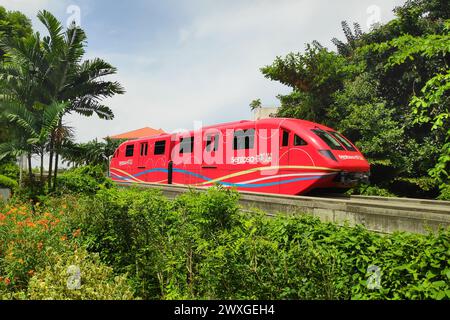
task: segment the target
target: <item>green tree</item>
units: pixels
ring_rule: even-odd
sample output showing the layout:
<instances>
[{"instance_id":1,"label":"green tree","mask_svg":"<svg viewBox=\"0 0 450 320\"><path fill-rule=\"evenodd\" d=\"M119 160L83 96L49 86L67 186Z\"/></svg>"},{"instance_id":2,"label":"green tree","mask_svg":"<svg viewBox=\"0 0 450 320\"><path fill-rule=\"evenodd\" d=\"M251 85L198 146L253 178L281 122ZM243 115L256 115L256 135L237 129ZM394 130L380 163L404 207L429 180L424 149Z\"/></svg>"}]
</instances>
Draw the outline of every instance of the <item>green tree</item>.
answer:
<instances>
[{"instance_id":1,"label":"green tree","mask_svg":"<svg viewBox=\"0 0 450 320\"><path fill-rule=\"evenodd\" d=\"M297 117L309 120L328 123L327 119L323 117L329 107L332 103L332 94L342 88L344 79L347 72L345 68L346 63L345 58L324 48L317 43L306 46L305 54L297 53L290 53L285 58L277 57L273 64L262 68L261 70L265 77L271 80L278 81L285 85L289 86L294 89L291 94L284 96L279 96L281 103L281 107L279 115L289 117Z\"/></svg>"},{"instance_id":2,"label":"green tree","mask_svg":"<svg viewBox=\"0 0 450 320\"><path fill-rule=\"evenodd\" d=\"M431 176L442 182L449 182L448 164L450 163L450 124L448 120L450 117L450 68L448 64L444 64L441 68L437 69L437 73L427 80L420 93L413 96L410 102L416 123L427 124L431 124L431 131L436 131L445 136L445 143L441 149L441 154L435 166L430 171ZM394 47L395 51L390 57L387 64L388 68L405 63L408 60L413 60L418 57L431 58L442 58L450 53L450 20L445 23L445 28L446 34L440 35L434 34L421 37L416 37L409 35L405 35L388 42L380 44L377 49L381 51L385 51Z\"/></svg>"},{"instance_id":3,"label":"green tree","mask_svg":"<svg viewBox=\"0 0 450 320\"><path fill-rule=\"evenodd\" d=\"M3 68L2 73L6 83L5 90L16 91L14 95L17 99L28 100L24 103L30 111L35 101L47 106L56 102L65 104L66 108L62 111L57 128L51 132L48 148L50 154L48 187L52 188L52 179L56 184L60 148L67 131L63 125L63 118L65 114L75 112L85 116L96 114L103 119L113 119L114 113L100 101L115 94L121 94L125 91L118 82L106 81L105 77L116 73L116 69L108 63L98 58L83 61L86 43L86 34L81 28L73 24L64 30L62 25L49 11L40 11L37 18L46 27L48 34L42 38L39 33L23 38L4 38L2 47L13 62L8 61ZM16 80L27 84L27 91L19 92L15 86Z\"/></svg>"},{"instance_id":4,"label":"green tree","mask_svg":"<svg viewBox=\"0 0 450 320\"><path fill-rule=\"evenodd\" d=\"M256 99L252 101L249 106L250 106L250 107L252 111L256 109L261 107L262 105L261 101L260 99Z\"/></svg>"},{"instance_id":5,"label":"green tree","mask_svg":"<svg viewBox=\"0 0 450 320\"><path fill-rule=\"evenodd\" d=\"M117 69L108 63L98 58L91 60L82 61L85 54L86 35L83 29L73 24L64 31L61 23L50 13L44 10L38 13L38 18L48 30L49 36L43 39L44 50L53 67L51 71L46 77L46 86L50 100L69 102L65 113L75 112L85 116L96 114L102 119L112 119L115 114L106 106L101 104L101 99L124 93L124 88L117 82L107 81L103 78L116 73ZM50 145L49 176L52 176L53 154L55 153L54 183L56 184L57 178L59 155L60 148L64 138L59 134L62 130L62 116L58 128L52 135ZM51 183L49 178L49 188Z\"/></svg>"},{"instance_id":6,"label":"green tree","mask_svg":"<svg viewBox=\"0 0 450 320\"><path fill-rule=\"evenodd\" d=\"M55 102L48 106L35 104L30 111L25 105L12 103L8 107L6 115L10 122L15 125L17 129L21 131L21 133L16 140L0 144L0 158L10 155L19 156L25 153L28 153L28 166L30 178L33 181L33 175L31 163L31 155L35 153L41 155L41 166L40 173L42 182L43 176L43 156L45 152L45 147L51 133L57 126L61 116L67 104Z\"/></svg>"},{"instance_id":7,"label":"green tree","mask_svg":"<svg viewBox=\"0 0 450 320\"><path fill-rule=\"evenodd\" d=\"M8 11L3 7L0 6L0 35L3 37L18 38L22 38L28 36L32 33L32 28L31 21L24 15L20 12L16 11ZM0 59L4 55L4 51L0 50Z\"/></svg>"},{"instance_id":8,"label":"green tree","mask_svg":"<svg viewBox=\"0 0 450 320\"><path fill-rule=\"evenodd\" d=\"M31 21L27 17L21 13L16 11L8 11L3 7L0 6L0 37L2 38L6 37L13 38L20 38L28 36L32 33ZM5 142L11 139L10 130L7 119L3 115L3 110L0 106L0 143ZM4 60L3 59L4 51L0 48L0 61ZM16 160L14 159L9 159L9 157L6 161Z\"/></svg>"},{"instance_id":9,"label":"green tree","mask_svg":"<svg viewBox=\"0 0 450 320\"><path fill-rule=\"evenodd\" d=\"M74 143L68 140L63 143L61 149L61 154L64 161L77 166L86 165L101 165L105 170L108 168L109 158L113 155L115 151L124 140L114 140L106 137L103 142L96 139L85 143Z\"/></svg>"},{"instance_id":10,"label":"green tree","mask_svg":"<svg viewBox=\"0 0 450 320\"><path fill-rule=\"evenodd\" d=\"M422 38L429 46L448 46L447 32L444 21L450 19L449 4L447 0L410 0L394 10L396 17L385 25L379 25L365 34L356 23L353 30L347 22L341 23L345 40L332 39L338 52L329 51L316 42L308 45L303 53L291 53L283 58L277 57L273 64L260 69L266 77L289 86L294 90L289 94L278 96L282 104L277 116L301 118L325 124L340 130L361 148L372 164L372 181L401 196L437 196L437 185L428 175L429 169L441 167L449 158L445 146L448 127L445 121L440 129L436 129L436 121L446 119L447 93L445 88L447 67L450 63L450 56L446 54L421 54L421 45L417 39ZM425 92L445 92L439 98L442 103L435 103L424 114L420 104L428 104L433 98ZM405 52L409 57L396 64L393 57L399 50L400 41L404 41ZM420 114L430 117L432 121L415 121ZM422 93L418 94L419 89L427 87ZM441 116L432 122L437 113ZM440 169L431 173L435 176ZM430 90L438 87L442 90Z\"/></svg>"}]
</instances>

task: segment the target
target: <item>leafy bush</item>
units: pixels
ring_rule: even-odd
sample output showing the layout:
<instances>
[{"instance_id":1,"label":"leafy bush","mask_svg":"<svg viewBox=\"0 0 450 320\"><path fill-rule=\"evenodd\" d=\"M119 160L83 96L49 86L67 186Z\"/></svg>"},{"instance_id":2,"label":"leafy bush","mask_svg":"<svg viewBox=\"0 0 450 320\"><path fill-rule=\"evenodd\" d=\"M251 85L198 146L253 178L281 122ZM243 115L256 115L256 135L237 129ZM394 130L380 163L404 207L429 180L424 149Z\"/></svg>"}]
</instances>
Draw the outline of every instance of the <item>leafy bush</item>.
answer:
<instances>
[{"instance_id":1,"label":"leafy bush","mask_svg":"<svg viewBox=\"0 0 450 320\"><path fill-rule=\"evenodd\" d=\"M262 212L241 212L238 208L238 193L218 187L202 192L190 192L170 201L157 190L102 188L94 195L71 195L47 199L46 205L36 205L34 215L29 205L10 204L0 209L0 299L131 299L134 293L146 299L450 299L450 230L428 235L401 233L383 236L369 231L362 227L339 226L332 223L322 223L319 219L306 215L268 217ZM82 286L79 291L67 290L67 269L72 264L81 268ZM372 287L374 274L379 281Z\"/></svg>"},{"instance_id":2,"label":"leafy bush","mask_svg":"<svg viewBox=\"0 0 450 320\"><path fill-rule=\"evenodd\" d=\"M85 166L72 169L65 172L58 177L57 190L59 194L70 193L77 193L94 194L100 189L104 187L109 188L113 186L112 181L107 178L103 170L102 166Z\"/></svg>"},{"instance_id":3,"label":"leafy bush","mask_svg":"<svg viewBox=\"0 0 450 320\"><path fill-rule=\"evenodd\" d=\"M0 188L4 188L15 189L18 187L18 183L14 180L6 176L0 175Z\"/></svg>"},{"instance_id":4,"label":"leafy bush","mask_svg":"<svg viewBox=\"0 0 450 320\"><path fill-rule=\"evenodd\" d=\"M449 201L450 199L450 186L449 184L445 184L443 185L442 185L440 190L440 194L438 198L440 200L445 200Z\"/></svg>"},{"instance_id":5,"label":"leafy bush","mask_svg":"<svg viewBox=\"0 0 450 320\"><path fill-rule=\"evenodd\" d=\"M375 196L392 197L396 197L396 195L392 193L388 190L377 186L376 185L370 186L372 185L361 185L350 190L346 193L348 194L355 194L369 196Z\"/></svg>"},{"instance_id":6,"label":"leafy bush","mask_svg":"<svg viewBox=\"0 0 450 320\"><path fill-rule=\"evenodd\" d=\"M70 249L65 228L61 223L63 212L62 208L50 212L38 206L34 208L34 213L31 205L21 205L12 203L1 209L0 214L0 276L5 279L9 279L8 288L13 291L22 290L26 288L29 279L38 268L54 262L49 259L49 249L61 253Z\"/></svg>"},{"instance_id":7,"label":"leafy bush","mask_svg":"<svg viewBox=\"0 0 450 320\"><path fill-rule=\"evenodd\" d=\"M0 175L6 176L7 177L13 180L17 181L19 180L20 170L18 166L16 164L12 163L6 163L0 165Z\"/></svg>"},{"instance_id":8,"label":"leafy bush","mask_svg":"<svg viewBox=\"0 0 450 320\"><path fill-rule=\"evenodd\" d=\"M38 300L46 300L50 299L65 300L129 300L133 299L133 292L128 283L125 275L115 276L111 268L101 263L97 254L88 253L85 249L79 249L72 253L67 253L61 256L55 257L56 263L36 273L30 280L26 295L27 299Z\"/></svg>"},{"instance_id":9,"label":"leafy bush","mask_svg":"<svg viewBox=\"0 0 450 320\"><path fill-rule=\"evenodd\" d=\"M450 255L449 244L450 230L425 236L404 233L382 236L360 227L341 227L331 223L324 223L310 216L284 216L269 218L260 212L244 213L239 211L238 194L232 191L213 188L205 192L190 192L170 201L155 190L123 189L102 189L94 196L83 196L68 206L66 220L72 229L79 228L83 231L78 240L91 251L98 252L103 262L113 267L116 272L127 273L138 295L148 299L404 299L433 299L450 298ZM380 288L372 289L368 287L371 277L368 271L372 265L381 271Z\"/></svg>"},{"instance_id":10,"label":"leafy bush","mask_svg":"<svg viewBox=\"0 0 450 320\"><path fill-rule=\"evenodd\" d=\"M116 279L112 276L112 270L99 262L96 255L86 254L84 249L79 249L81 230L71 228L66 221L69 200L71 204L76 204L76 198L67 197L63 199L56 198L47 200L50 204L46 207L38 203L33 207L29 204L16 203L14 198L8 205L0 207L0 299L68 299L72 298L123 299L129 298L131 293L125 282L125 277L121 276ZM63 278L67 279L68 275L61 271L67 263L77 263L82 269L82 287L80 291L74 292L68 292L59 285Z\"/></svg>"}]
</instances>

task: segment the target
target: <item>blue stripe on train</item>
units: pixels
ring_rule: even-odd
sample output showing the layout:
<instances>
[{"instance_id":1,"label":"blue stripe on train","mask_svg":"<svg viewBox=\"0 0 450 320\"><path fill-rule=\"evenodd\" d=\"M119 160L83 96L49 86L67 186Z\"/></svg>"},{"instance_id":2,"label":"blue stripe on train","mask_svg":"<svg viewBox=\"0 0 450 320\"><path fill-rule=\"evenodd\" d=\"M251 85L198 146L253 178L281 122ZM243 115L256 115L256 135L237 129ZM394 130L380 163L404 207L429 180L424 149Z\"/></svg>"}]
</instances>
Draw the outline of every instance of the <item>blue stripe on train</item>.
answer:
<instances>
[{"instance_id":1,"label":"blue stripe on train","mask_svg":"<svg viewBox=\"0 0 450 320\"><path fill-rule=\"evenodd\" d=\"M270 182L269 183L253 184L234 183L222 182L217 182L220 184L226 186L236 187L251 188L257 188L266 187L285 184L292 183L300 181L304 181L320 179L325 178L331 175L335 175L333 173L325 175L306 177L287 180ZM211 181L213 179L188 171L180 169L174 169L173 168L174 172L178 172L188 174L197 177L206 181ZM136 177L141 176L141 175L154 172L167 172L168 170L164 168L155 168L157 169L152 169L141 172L131 176ZM132 180L132 178L117 176L114 178L121 180Z\"/></svg>"}]
</instances>

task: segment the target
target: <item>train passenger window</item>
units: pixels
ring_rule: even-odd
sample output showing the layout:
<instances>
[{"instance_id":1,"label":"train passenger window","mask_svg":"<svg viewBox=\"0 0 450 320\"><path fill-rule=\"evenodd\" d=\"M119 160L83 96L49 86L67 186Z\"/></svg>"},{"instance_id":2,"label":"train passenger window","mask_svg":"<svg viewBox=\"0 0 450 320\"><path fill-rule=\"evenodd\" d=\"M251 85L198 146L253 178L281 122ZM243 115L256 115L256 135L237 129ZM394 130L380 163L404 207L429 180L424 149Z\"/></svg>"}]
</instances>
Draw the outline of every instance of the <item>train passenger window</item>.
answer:
<instances>
[{"instance_id":1,"label":"train passenger window","mask_svg":"<svg viewBox=\"0 0 450 320\"><path fill-rule=\"evenodd\" d=\"M340 141L345 147L348 151L358 151L352 145L352 144L343 137L340 133L331 131L328 131L331 135Z\"/></svg>"},{"instance_id":2,"label":"train passenger window","mask_svg":"<svg viewBox=\"0 0 450 320\"><path fill-rule=\"evenodd\" d=\"M282 138L282 147L285 147L289 145L289 132L284 130L281 132L283 133Z\"/></svg>"},{"instance_id":3,"label":"train passenger window","mask_svg":"<svg viewBox=\"0 0 450 320\"><path fill-rule=\"evenodd\" d=\"M128 157L132 157L134 154L134 144L132 145L127 145L126 148L126 152L125 156Z\"/></svg>"},{"instance_id":4,"label":"train passenger window","mask_svg":"<svg viewBox=\"0 0 450 320\"><path fill-rule=\"evenodd\" d=\"M161 155L165 154L165 148L166 142L164 139L163 141L159 141L155 142L154 155Z\"/></svg>"},{"instance_id":5,"label":"train passenger window","mask_svg":"<svg viewBox=\"0 0 450 320\"><path fill-rule=\"evenodd\" d=\"M205 148L206 152L210 152L215 151L219 148L219 135L217 134L213 136L207 136L206 139L206 144ZM214 144L213 146L213 142L214 140Z\"/></svg>"},{"instance_id":6,"label":"train passenger window","mask_svg":"<svg viewBox=\"0 0 450 320\"><path fill-rule=\"evenodd\" d=\"M336 150L345 150L343 146L339 143L339 141L327 132L323 130L319 129L313 129L312 131L328 145L331 149Z\"/></svg>"},{"instance_id":7,"label":"train passenger window","mask_svg":"<svg viewBox=\"0 0 450 320\"><path fill-rule=\"evenodd\" d=\"M219 146L219 134L215 134L214 136L207 136L206 147L206 151L208 152L217 151ZM213 143L214 141L214 145L212 145Z\"/></svg>"},{"instance_id":8,"label":"train passenger window","mask_svg":"<svg viewBox=\"0 0 450 320\"><path fill-rule=\"evenodd\" d=\"M250 129L246 130L239 130L235 131L234 136L234 142L233 149L236 150L246 149L250 149L254 148L255 133L255 129Z\"/></svg>"},{"instance_id":9,"label":"train passenger window","mask_svg":"<svg viewBox=\"0 0 450 320\"><path fill-rule=\"evenodd\" d=\"M188 153L192 153L194 148L194 138L192 137L188 137L184 138L180 138L180 154Z\"/></svg>"},{"instance_id":10,"label":"train passenger window","mask_svg":"<svg viewBox=\"0 0 450 320\"><path fill-rule=\"evenodd\" d=\"M307 142L305 141L300 137L298 135L294 135L294 146L303 146L307 145Z\"/></svg>"},{"instance_id":11,"label":"train passenger window","mask_svg":"<svg viewBox=\"0 0 450 320\"><path fill-rule=\"evenodd\" d=\"M148 144L146 141L145 143L141 143L140 152L140 156L147 156L148 152Z\"/></svg>"}]
</instances>

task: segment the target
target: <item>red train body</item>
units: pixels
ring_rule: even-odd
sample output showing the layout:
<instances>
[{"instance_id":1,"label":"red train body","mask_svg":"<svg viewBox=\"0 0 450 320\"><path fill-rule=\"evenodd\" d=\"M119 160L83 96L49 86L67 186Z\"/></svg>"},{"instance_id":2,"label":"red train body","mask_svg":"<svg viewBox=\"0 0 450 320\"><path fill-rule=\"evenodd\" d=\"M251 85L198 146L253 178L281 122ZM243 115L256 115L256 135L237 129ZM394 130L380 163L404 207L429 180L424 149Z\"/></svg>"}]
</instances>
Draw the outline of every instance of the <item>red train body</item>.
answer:
<instances>
[{"instance_id":1,"label":"red train body","mask_svg":"<svg viewBox=\"0 0 450 320\"><path fill-rule=\"evenodd\" d=\"M357 148L345 138L334 130L322 125L297 119L271 118L257 121L244 121L222 124L184 133L166 134L128 141L120 145L110 162L110 176L114 181L143 184L160 183L168 183L206 187L219 184L247 191L294 195L303 194L317 188L347 188L368 179L370 166Z\"/></svg>"}]
</instances>

